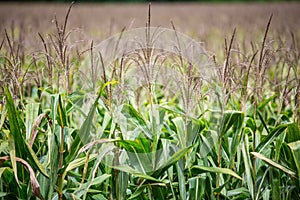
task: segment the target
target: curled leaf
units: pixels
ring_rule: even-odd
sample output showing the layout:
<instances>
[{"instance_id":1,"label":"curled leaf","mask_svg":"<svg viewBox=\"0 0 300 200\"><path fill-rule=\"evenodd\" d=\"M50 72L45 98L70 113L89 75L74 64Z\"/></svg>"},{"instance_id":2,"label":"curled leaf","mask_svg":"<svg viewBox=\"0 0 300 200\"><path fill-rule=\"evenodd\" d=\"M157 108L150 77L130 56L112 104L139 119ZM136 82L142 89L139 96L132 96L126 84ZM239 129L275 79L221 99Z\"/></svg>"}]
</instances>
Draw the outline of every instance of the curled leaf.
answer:
<instances>
[{"instance_id":1,"label":"curled leaf","mask_svg":"<svg viewBox=\"0 0 300 200\"><path fill-rule=\"evenodd\" d=\"M35 176L35 174L31 166L24 160L18 157L16 157L16 161L21 163L26 169L29 172L30 176L30 182L32 190L32 193L41 200L43 200L43 198L40 192L40 186ZM0 162L2 161L11 160L10 156L3 156L5 157L0 157Z\"/></svg>"}]
</instances>

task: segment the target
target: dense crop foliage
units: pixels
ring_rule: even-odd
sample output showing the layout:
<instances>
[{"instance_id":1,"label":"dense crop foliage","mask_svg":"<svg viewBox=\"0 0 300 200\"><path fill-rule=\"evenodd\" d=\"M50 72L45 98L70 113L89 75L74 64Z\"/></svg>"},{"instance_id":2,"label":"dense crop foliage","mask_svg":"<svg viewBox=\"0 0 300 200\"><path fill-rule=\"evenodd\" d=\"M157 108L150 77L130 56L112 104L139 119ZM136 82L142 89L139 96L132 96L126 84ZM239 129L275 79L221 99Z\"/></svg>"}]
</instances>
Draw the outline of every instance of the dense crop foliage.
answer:
<instances>
[{"instance_id":1,"label":"dense crop foliage","mask_svg":"<svg viewBox=\"0 0 300 200\"><path fill-rule=\"evenodd\" d=\"M181 54L183 51L178 44L178 54L167 53L154 50L151 45L150 28L150 6L146 29L146 46L136 51L121 55L106 65L105 60L92 41L86 51L74 50L70 37L74 32L67 27L71 5L63 22L53 20L56 31L48 35L37 32L44 50L28 53L23 45L23 35L17 28L5 30L0 46L0 104L0 199L176 199L300 199L300 72L299 35L292 32L290 38L270 40L268 35L272 26L272 16L266 20L265 30L261 31L262 38L251 42L250 46L243 45L237 38L238 30L234 29L230 40L225 40L225 51L215 52L216 56L205 54L210 64L205 67L212 67L215 73L209 76L192 63ZM142 81L132 87L131 81L136 78ZM153 76L163 65L167 70ZM122 40L122 34L119 34L118 45ZM174 24L173 31L177 33Z\"/></svg>"}]
</instances>

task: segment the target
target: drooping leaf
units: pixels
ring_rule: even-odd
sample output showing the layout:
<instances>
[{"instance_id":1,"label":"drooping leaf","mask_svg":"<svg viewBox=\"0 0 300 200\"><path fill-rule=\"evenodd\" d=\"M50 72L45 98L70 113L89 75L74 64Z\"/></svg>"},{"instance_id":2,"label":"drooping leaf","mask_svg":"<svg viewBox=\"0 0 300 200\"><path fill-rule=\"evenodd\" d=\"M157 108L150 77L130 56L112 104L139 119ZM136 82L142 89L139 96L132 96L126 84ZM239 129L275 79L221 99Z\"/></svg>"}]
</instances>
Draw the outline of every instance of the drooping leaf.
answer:
<instances>
[{"instance_id":1,"label":"drooping leaf","mask_svg":"<svg viewBox=\"0 0 300 200\"><path fill-rule=\"evenodd\" d=\"M108 174L103 174L99 176L94 179L90 182L85 183L81 188L82 189L88 188L86 187L89 186L89 187L94 185L98 185L102 183L112 175Z\"/></svg>"},{"instance_id":2,"label":"drooping leaf","mask_svg":"<svg viewBox=\"0 0 300 200\"><path fill-rule=\"evenodd\" d=\"M294 177L296 177L296 173L290 169L286 168L288 167L283 166L272 160L268 158L263 155L256 152L251 152L251 154L260 159L264 161L271 166L276 168Z\"/></svg>"},{"instance_id":3,"label":"drooping leaf","mask_svg":"<svg viewBox=\"0 0 300 200\"><path fill-rule=\"evenodd\" d=\"M40 191L40 186L35 176L35 174L31 166L24 160L20 158L16 157L15 160L20 163L26 168L29 173L30 177L30 181L32 192L33 194L41 200L43 200L43 196L42 198ZM12 159L8 156L3 156L5 157L0 157L0 161L6 160L10 160Z\"/></svg>"},{"instance_id":4,"label":"drooping leaf","mask_svg":"<svg viewBox=\"0 0 300 200\"><path fill-rule=\"evenodd\" d=\"M230 169L217 167L211 167L203 166L195 165L197 166L193 166L192 169L197 170L203 171L206 172L211 172L216 173L227 174L234 177L239 179L242 180L242 178L240 176Z\"/></svg>"},{"instance_id":5,"label":"drooping leaf","mask_svg":"<svg viewBox=\"0 0 300 200\"><path fill-rule=\"evenodd\" d=\"M85 164L86 158L87 157L81 157L83 158L78 158L69 163L64 171L64 175L66 175L67 171L68 173L69 171L79 167ZM96 157L96 155L94 154L90 154L88 160L89 162L95 159Z\"/></svg>"},{"instance_id":6,"label":"drooping leaf","mask_svg":"<svg viewBox=\"0 0 300 200\"><path fill-rule=\"evenodd\" d=\"M97 156L94 154L87 154L87 156L85 157L78 158L69 163L66 168L63 169L60 176L58 180L58 188L59 188L58 192L60 193L64 192L62 190L62 186L66 176L68 172L74 169L84 165L87 163L85 162L89 162L96 159Z\"/></svg>"},{"instance_id":7,"label":"drooping leaf","mask_svg":"<svg viewBox=\"0 0 300 200\"><path fill-rule=\"evenodd\" d=\"M249 191L244 187L241 187L236 189L230 190L227 192L227 197L234 198L232 197L238 196L240 198L245 198L245 199L250 197Z\"/></svg>"},{"instance_id":8,"label":"drooping leaf","mask_svg":"<svg viewBox=\"0 0 300 200\"><path fill-rule=\"evenodd\" d=\"M25 144L27 148L27 150L29 153L29 157L32 162L32 163L35 167L37 169L46 177L49 177L44 167L40 162L36 154L28 143L25 140Z\"/></svg>"},{"instance_id":9,"label":"drooping leaf","mask_svg":"<svg viewBox=\"0 0 300 200\"><path fill-rule=\"evenodd\" d=\"M142 173L128 166L124 165L119 165L121 166L113 166L113 168L118 170L121 171L126 172L140 178L156 182L161 182L161 181L153 177L146 174L142 174Z\"/></svg>"}]
</instances>

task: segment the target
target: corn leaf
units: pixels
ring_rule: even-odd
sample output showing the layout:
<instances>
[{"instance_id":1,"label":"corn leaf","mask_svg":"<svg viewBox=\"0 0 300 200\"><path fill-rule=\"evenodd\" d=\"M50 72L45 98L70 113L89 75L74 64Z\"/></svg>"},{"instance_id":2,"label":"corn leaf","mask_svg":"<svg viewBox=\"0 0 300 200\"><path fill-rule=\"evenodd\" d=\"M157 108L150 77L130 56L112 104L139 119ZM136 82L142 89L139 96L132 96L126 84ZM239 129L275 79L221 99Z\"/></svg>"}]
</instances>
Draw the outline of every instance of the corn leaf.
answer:
<instances>
[{"instance_id":1,"label":"corn leaf","mask_svg":"<svg viewBox=\"0 0 300 200\"><path fill-rule=\"evenodd\" d=\"M125 116L131 120L137 127L139 127L148 138L152 138L152 134L147 125L147 124L140 113L136 111L136 110L133 106L129 104L125 104L123 107L122 112Z\"/></svg>"},{"instance_id":2,"label":"corn leaf","mask_svg":"<svg viewBox=\"0 0 300 200\"><path fill-rule=\"evenodd\" d=\"M296 173L290 169L286 167L281 165L274 161L268 158L263 155L256 152L251 152L251 154L260 159L264 161L271 166L276 168L294 177L296 177Z\"/></svg>"},{"instance_id":3,"label":"corn leaf","mask_svg":"<svg viewBox=\"0 0 300 200\"><path fill-rule=\"evenodd\" d=\"M248 189L252 199L254 199L254 190L253 175L253 169L251 163L250 155L249 150L249 143L248 136L246 133L244 136L242 147L242 154L244 163L245 173L245 177L247 184Z\"/></svg>"},{"instance_id":4,"label":"corn leaf","mask_svg":"<svg viewBox=\"0 0 300 200\"><path fill-rule=\"evenodd\" d=\"M279 125L274 128L267 136L265 136L259 144L256 149L257 152L260 153L271 143L281 134L287 129L288 125L289 124L281 124L283 125Z\"/></svg>"},{"instance_id":5,"label":"corn leaf","mask_svg":"<svg viewBox=\"0 0 300 200\"><path fill-rule=\"evenodd\" d=\"M37 103L29 103L31 104L27 104L25 109L26 113L25 121L26 129L26 140L28 141L30 139L33 125L35 124L35 121L38 116L39 106L41 104Z\"/></svg>"},{"instance_id":6,"label":"corn leaf","mask_svg":"<svg viewBox=\"0 0 300 200\"><path fill-rule=\"evenodd\" d=\"M140 178L145 179L151 181L157 182L161 182L161 181L153 177L146 174L144 174L128 166L124 165L120 166L113 166L114 169L128 173Z\"/></svg>"},{"instance_id":7,"label":"corn leaf","mask_svg":"<svg viewBox=\"0 0 300 200\"><path fill-rule=\"evenodd\" d=\"M299 182L299 187L300 185L300 142L298 139L298 141L290 143L288 145L292 151L292 153L294 160L296 164L298 174L297 172L297 174Z\"/></svg>"},{"instance_id":8,"label":"corn leaf","mask_svg":"<svg viewBox=\"0 0 300 200\"><path fill-rule=\"evenodd\" d=\"M156 170L154 172L150 173L151 175L152 176L157 178L158 177L163 173L170 167L180 160L184 156L185 156L192 147L191 145L190 147L188 147L181 149L173 154L169 160L168 160L164 163Z\"/></svg>"},{"instance_id":9,"label":"corn leaf","mask_svg":"<svg viewBox=\"0 0 300 200\"><path fill-rule=\"evenodd\" d=\"M202 166L196 165L198 166L194 166L191 168L197 171L201 170L199 171L210 172L217 173L226 174L232 176L241 180L243 179L240 176L230 169L217 167L212 167Z\"/></svg>"},{"instance_id":10,"label":"corn leaf","mask_svg":"<svg viewBox=\"0 0 300 200\"><path fill-rule=\"evenodd\" d=\"M25 148L23 137L21 132L18 120L19 116L17 113L11 94L8 88L6 88L6 98L8 111L9 125L10 123L9 129L10 127L10 133L13 136L16 150L15 153L16 156L21 158L25 158L26 157L26 153Z\"/></svg>"}]
</instances>

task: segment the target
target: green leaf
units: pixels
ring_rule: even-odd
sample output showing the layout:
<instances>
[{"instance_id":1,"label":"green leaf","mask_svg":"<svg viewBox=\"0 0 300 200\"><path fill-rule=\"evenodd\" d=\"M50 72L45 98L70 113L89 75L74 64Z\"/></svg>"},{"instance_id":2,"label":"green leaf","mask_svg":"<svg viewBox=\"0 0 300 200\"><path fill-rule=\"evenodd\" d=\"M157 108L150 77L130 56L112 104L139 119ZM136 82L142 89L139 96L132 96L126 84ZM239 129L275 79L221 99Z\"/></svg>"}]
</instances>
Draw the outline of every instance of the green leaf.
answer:
<instances>
[{"instance_id":1,"label":"green leaf","mask_svg":"<svg viewBox=\"0 0 300 200\"><path fill-rule=\"evenodd\" d=\"M283 166L272 160L268 158L263 155L256 152L251 152L251 154L260 159L264 161L271 166L276 168L294 177L296 177L296 173L290 169L286 168L288 167Z\"/></svg>"},{"instance_id":2,"label":"green leaf","mask_svg":"<svg viewBox=\"0 0 300 200\"><path fill-rule=\"evenodd\" d=\"M230 169L225 168L215 167L200 166L196 165L198 166L193 166L192 169L197 170L205 171L206 172L210 172L217 173L226 174L232 176L241 180L243 179L240 176Z\"/></svg>"},{"instance_id":3,"label":"green leaf","mask_svg":"<svg viewBox=\"0 0 300 200\"><path fill-rule=\"evenodd\" d=\"M36 168L43 174L46 176L48 175L40 163L36 155L29 145L25 141L21 132L21 127L20 129L18 118L20 118L16 111L12 97L8 88L6 88L6 94L8 109L8 113L10 125L10 133L13 137L15 147L10 147L15 149L15 153L12 152L11 157L13 165L13 167L15 162L14 157L24 158L22 159L24 159L28 157L31 165L32 163L35 168ZM10 152L14 150L10 149ZM15 171L16 169L16 165L14 169Z\"/></svg>"},{"instance_id":4,"label":"green leaf","mask_svg":"<svg viewBox=\"0 0 300 200\"><path fill-rule=\"evenodd\" d=\"M166 199L166 188L160 187L162 186L153 185L148 189L150 189L153 195L153 198L156 199L162 200Z\"/></svg>"},{"instance_id":5,"label":"green leaf","mask_svg":"<svg viewBox=\"0 0 300 200\"><path fill-rule=\"evenodd\" d=\"M180 196L181 199L186 199L187 196L186 191L185 177L182 169L179 164L180 163L176 163L176 167L178 175L179 192Z\"/></svg>"},{"instance_id":6,"label":"green leaf","mask_svg":"<svg viewBox=\"0 0 300 200\"><path fill-rule=\"evenodd\" d=\"M162 109L166 109L165 110L170 112L173 113L181 115L182 117L186 116L186 114L183 110L178 107L174 106L170 106L166 105L167 106L161 106Z\"/></svg>"},{"instance_id":7,"label":"green leaf","mask_svg":"<svg viewBox=\"0 0 300 200\"><path fill-rule=\"evenodd\" d=\"M9 148L10 158L12 165L12 166L14 173L15 179L17 183L18 184L19 184L18 175L17 165L16 158L15 146L15 142L13 136L10 134L9 133L8 140Z\"/></svg>"},{"instance_id":8,"label":"green leaf","mask_svg":"<svg viewBox=\"0 0 300 200\"><path fill-rule=\"evenodd\" d=\"M296 164L297 170L298 174L297 172L299 183L299 187L300 185L300 140L298 140L298 141L290 143L288 145L290 148L292 152L293 157Z\"/></svg>"},{"instance_id":9,"label":"green leaf","mask_svg":"<svg viewBox=\"0 0 300 200\"><path fill-rule=\"evenodd\" d=\"M59 178L58 183L58 188L61 188L62 190L62 185L68 172L74 169L84 165L87 162L89 162L96 159L97 156L94 154L87 154L88 158L86 157L84 157L78 158L69 163L65 169L63 170L62 174ZM58 191L61 192L63 191Z\"/></svg>"},{"instance_id":10,"label":"green leaf","mask_svg":"<svg viewBox=\"0 0 300 200\"><path fill-rule=\"evenodd\" d=\"M181 149L173 154L171 157L171 158L161 165L161 167L160 167L152 173L150 173L150 175L157 178L158 177L163 173L170 167L180 160L192 147L191 145L190 147L188 147Z\"/></svg>"},{"instance_id":11,"label":"green leaf","mask_svg":"<svg viewBox=\"0 0 300 200\"><path fill-rule=\"evenodd\" d=\"M117 142L120 147L124 148L126 151L138 153L150 153L151 151L150 147L150 143L148 139L144 138L137 138L133 141L131 140L120 140Z\"/></svg>"},{"instance_id":12,"label":"green leaf","mask_svg":"<svg viewBox=\"0 0 300 200\"><path fill-rule=\"evenodd\" d=\"M248 117L246 121L246 127L249 127L252 131L253 132L257 131L256 130L256 125L255 121L252 117Z\"/></svg>"},{"instance_id":13,"label":"green leaf","mask_svg":"<svg viewBox=\"0 0 300 200\"><path fill-rule=\"evenodd\" d=\"M179 142L180 148L185 148L186 146L185 132L184 119L181 117L177 117L173 119L172 120L176 127L176 134Z\"/></svg>"},{"instance_id":14,"label":"green leaf","mask_svg":"<svg viewBox=\"0 0 300 200\"><path fill-rule=\"evenodd\" d=\"M0 198L10 195L10 193L6 192L0 192Z\"/></svg>"},{"instance_id":15,"label":"green leaf","mask_svg":"<svg viewBox=\"0 0 300 200\"><path fill-rule=\"evenodd\" d=\"M250 193L252 199L254 199L254 193L255 189L254 187L253 178L252 173L253 175L253 169L251 164L251 160L249 150L249 142L248 135L246 134L244 134L244 137L242 147L242 154L244 163L246 181L248 189Z\"/></svg>"},{"instance_id":16,"label":"green leaf","mask_svg":"<svg viewBox=\"0 0 300 200\"><path fill-rule=\"evenodd\" d=\"M8 141L6 140L0 140L0 154L4 154L2 155L7 154L8 154L9 150ZM9 132L8 129L7 132Z\"/></svg>"},{"instance_id":17,"label":"green leaf","mask_svg":"<svg viewBox=\"0 0 300 200\"><path fill-rule=\"evenodd\" d=\"M241 112L237 113L235 113L236 117L235 116L236 121L233 126L233 134L230 149L230 168L232 168L234 167L235 157L236 159L236 154L238 150L240 144L241 138L241 133L244 120L244 114Z\"/></svg>"},{"instance_id":18,"label":"green leaf","mask_svg":"<svg viewBox=\"0 0 300 200\"><path fill-rule=\"evenodd\" d=\"M227 197L231 197L238 196L243 198L244 199L249 198L250 196L249 191L244 187L240 187L242 188L232 189L234 190L229 190L227 193Z\"/></svg>"},{"instance_id":19,"label":"green leaf","mask_svg":"<svg viewBox=\"0 0 300 200\"><path fill-rule=\"evenodd\" d=\"M86 160L86 157L81 157L83 158L78 158L69 163L65 170L64 171L65 176L66 174L66 173L85 164ZM96 155L95 154L91 154L90 156L89 154L88 162L89 162L95 159L96 157Z\"/></svg>"},{"instance_id":20,"label":"green leaf","mask_svg":"<svg viewBox=\"0 0 300 200\"><path fill-rule=\"evenodd\" d=\"M29 151L28 157L29 157L31 162L33 163L34 167L40 171L44 176L49 177L45 169L41 163L40 162L38 158L35 153L27 142L25 140L25 144L27 148L28 153Z\"/></svg>"},{"instance_id":21,"label":"green leaf","mask_svg":"<svg viewBox=\"0 0 300 200\"><path fill-rule=\"evenodd\" d=\"M197 200L204 199L206 185L205 181L205 177L201 177L198 176L194 177L193 177L188 180L189 184L189 195L190 199Z\"/></svg>"},{"instance_id":22,"label":"green leaf","mask_svg":"<svg viewBox=\"0 0 300 200\"><path fill-rule=\"evenodd\" d=\"M258 109L261 110L270 102L276 98L278 96L275 94L270 97L265 99L261 102L260 103L258 106Z\"/></svg>"},{"instance_id":23,"label":"green leaf","mask_svg":"<svg viewBox=\"0 0 300 200\"><path fill-rule=\"evenodd\" d=\"M26 131L26 140L28 141L30 139L31 135L32 127L35 123L35 121L38 116L39 106L41 104L37 103L29 103L31 104L27 104L25 109L26 115L25 119Z\"/></svg>"},{"instance_id":24,"label":"green leaf","mask_svg":"<svg viewBox=\"0 0 300 200\"><path fill-rule=\"evenodd\" d=\"M259 153L261 153L265 148L269 146L269 144L273 142L276 138L286 130L288 126L288 124L281 124L283 125L279 125L274 128L268 135L264 137L257 147L256 150Z\"/></svg>"},{"instance_id":25,"label":"green leaf","mask_svg":"<svg viewBox=\"0 0 300 200\"><path fill-rule=\"evenodd\" d=\"M73 133L75 136L75 138L71 144L70 151L69 149L69 154L65 157L66 162L71 162L77 155L79 151L83 145L83 144L77 130Z\"/></svg>"},{"instance_id":26,"label":"green leaf","mask_svg":"<svg viewBox=\"0 0 300 200\"><path fill-rule=\"evenodd\" d=\"M269 172L268 168L267 170L264 171L263 176L260 175L261 181L260 179L260 183L258 187L255 200L258 200L261 195L260 194L264 192L262 189L262 187L265 187L263 186L267 175Z\"/></svg>"},{"instance_id":27,"label":"green leaf","mask_svg":"<svg viewBox=\"0 0 300 200\"><path fill-rule=\"evenodd\" d=\"M92 198L94 200L107 200L107 198L106 198L101 194L96 194L98 195L93 195Z\"/></svg>"},{"instance_id":28,"label":"green leaf","mask_svg":"<svg viewBox=\"0 0 300 200\"><path fill-rule=\"evenodd\" d=\"M243 113L239 111L226 111L224 114L221 127L221 133L219 137L222 138L225 133L233 126L237 126L237 127L241 126L238 124L238 125L235 123L241 123L241 120L239 120L243 117Z\"/></svg>"},{"instance_id":29,"label":"green leaf","mask_svg":"<svg viewBox=\"0 0 300 200\"><path fill-rule=\"evenodd\" d=\"M277 171L279 170L271 169L270 172L270 179L271 185L272 191L271 189L272 195L272 199L281 200L280 189L280 176L281 176L279 172Z\"/></svg>"},{"instance_id":30,"label":"green leaf","mask_svg":"<svg viewBox=\"0 0 300 200\"><path fill-rule=\"evenodd\" d=\"M138 127L142 130L145 135L146 136L151 139L152 138L152 134L141 114L134 108L133 107L132 105L128 104L124 104L123 108L122 109L122 113L128 118Z\"/></svg>"},{"instance_id":31,"label":"green leaf","mask_svg":"<svg viewBox=\"0 0 300 200\"><path fill-rule=\"evenodd\" d=\"M129 200L134 200L138 199L138 198L143 195L141 195L143 191L144 191L147 186L146 184L140 184L135 191L128 199Z\"/></svg>"},{"instance_id":32,"label":"green leaf","mask_svg":"<svg viewBox=\"0 0 300 200\"><path fill-rule=\"evenodd\" d=\"M98 102L104 90L108 85L118 83L115 81L111 81L113 82L108 82L104 84L96 98L92 106L89 111L89 112L78 133L79 136L83 144L85 144L91 141L91 126L93 125L95 112L98 105ZM73 149L79 150L79 146L82 144L77 141L77 146ZM75 155L78 153L76 152L72 152L72 155ZM70 156L72 157L74 156Z\"/></svg>"},{"instance_id":33,"label":"green leaf","mask_svg":"<svg viewBox=\"0 0 300 200\"><path fill-rule=\"evenodd\" d=\"M58 104L57 111L58 115L57 120L59 125L63 128L67 127L67 123L66 110L64 106L63 105L62 99L60 94L58 97Z\"/></svg>"},{"instance_id":34,"label":"green leaf","mask_svg":"<svg viewBox=\"0 0 300 200\"><path fill-rule=\"evenodd\" d=\"M263 126L267 132L269 134L270 134L269 130L265 121L263 118L263 117L259 111L257 113L259 117L261 122L262 122Z\"/></svg>"},{"instance_id":35,"label":"green leaf","mask_svg":"<svg viewBox=\"0 0 300 200\"><path fill-rule=\"evenodd\" d=\"M6 98L8 111L9 125L10 129L10 133L13 136L16 150L15 152L15 156L17 157L24 158L26 157L26 153L25 148L23 137L21 132L18 120L19 116L17 113L11 94L8 88L6 88Z\"/></svg>"},{"instance_id":36,"label":"green leaf","mask_svg":"<svg viewBox=\"0 0 300 200\"><path fill-rule=\"evenodd\" d=\"M0 167L0 179L4 171L9 169L9 167Z\"/></svg>"},{"instance_id":37,"label":"green leaf","mask_svg":"<svg viewBox=\"0 0 300 200\"><path fill-rule=\"evenodd\" d=\"M204 122L201 120L196 120L198 121L192 120L188 120L187 133L188 133L187 135L187 139L186 143L188 147L189 146L193 144L194 142L195 144L195 140L197 137L202 132L205 127L205 122Z\"/></svg>"},{"instance_id":38,"label":"green leaf","mask_svg":"<svg viewBox=\"0 0 300 200\"><path fill-rule=\"evenodd\" d=\"M50 172L49 188L42 188L42 190L45 190L45 197L47 197L47 199L52 199L53 194L57 183L59 166L59 144L58 140L57 135L55 132L56 130L59 131L58 129L54 129L53 127L55 127L55 124L53 124L52 127L52 131L51 135L48 137L49 149L47 156L48 156L48 162L50 162ZM53 101L52 104L53 108L55 106L54 103L56 101ZM51 108L53 109L51 110L57 110L55 109Z\"/></svg>"},{"instance_id":39,"label":"green leaf","mask_svg":"<svg viewBox=\"0 0 300 200\"><path fill-rule=\"evenodd\" d=\"M6 117L7 113L7 109L5 106L3 109L3 106L0 101L0 130L1 130L4 124Z\"/></svg>"},{"instance_id":40,"label":"green leaf","mask_svg":"<svg viewBox=\"0 0 300 200\"><path fill-rule=\"evenodd\" d=\"M285 139L287 143L295 142L296 141L300 140L300 131L297 123L292 123L288 125L287 134Z\"/></svg>"},{"instance_id":41,"label":"green leaf","mask_svg":"<svg viewBox=\"0 0 300 200\"><path fill-rule=\"evenodd\" d=\"M129 182L129 174L125 172L121 171L118 173L117 180L117 184L116 193L117 199L126 199L126 193Z\"/></svg>"},{"instance_id":42,"label":"green leaf","mask_svg":"<svg viewBox=\"0 0 300 200\"><path fill-rule=\"evenodd\" d=\"M71 146L71 150L69 155L67 156L66 160L70 162L71 161L75 158L78 152L83 145L86 144L91 141L91 126L92 128L94 122L94 118L95 112L99 102L98 102L103 93L104 89L109 85L118 83L116 81L112 81L104 84L101 88L93 104L90 109L86 118L84 121L75 137L74 141ZM57 104L57 101L55 101L53 102ZM51 111L54 112L55 112L55 110Z\"/></svg>"},{"instance_id":43,"label":"green leaf","mask_svg":"<svg viewBox=\"0 0 300 200\"><path fill-rule=\"evenodd\" d=\"M102 175L97 177L94 179L89 183L90 182L85 183L85 185L93 186L94 185L98 185L102 183L112 175L108 174L102 174ZM84 188L83 186L82 188Z\"/></svg>"},{"instance_id":44,"label":"green leaf","mask_svg":"<svg viewBox=\"0 0 300 200\"><path fill-rule=\"evenodd\" d=\"M126 172L140 178L156 182L161 182L161 181L153 177L146 174L142 174L142 173L128 166L124 165L120 166L113 166L113 168L118 170L121 171Z\"/></svg>"},{"instance_id":45,"label":"green leaf","mask_svg":"<svg viewBox=\"0 0 300 200\"><path fill-rule=\"evenodd\" d=\"M138 138L134 141L126 140L121 140L117 142L120 146L121 147L125 149L128 156L132 165L136 168L141 172L145 174L149 171L153 171L152 160L152 155L156 153L154 152L150 152L150 145L149 141L145 138Z\"/></svg>"}]
</instances>

